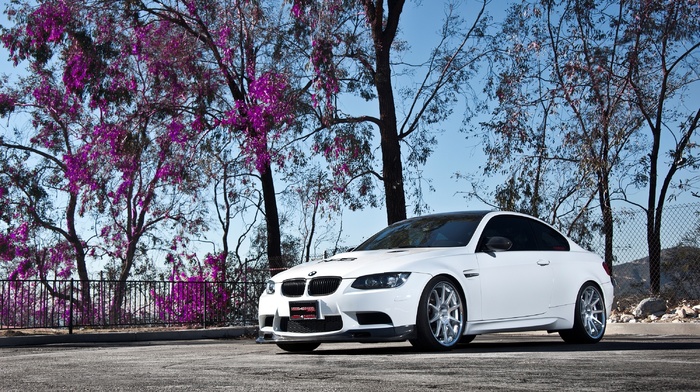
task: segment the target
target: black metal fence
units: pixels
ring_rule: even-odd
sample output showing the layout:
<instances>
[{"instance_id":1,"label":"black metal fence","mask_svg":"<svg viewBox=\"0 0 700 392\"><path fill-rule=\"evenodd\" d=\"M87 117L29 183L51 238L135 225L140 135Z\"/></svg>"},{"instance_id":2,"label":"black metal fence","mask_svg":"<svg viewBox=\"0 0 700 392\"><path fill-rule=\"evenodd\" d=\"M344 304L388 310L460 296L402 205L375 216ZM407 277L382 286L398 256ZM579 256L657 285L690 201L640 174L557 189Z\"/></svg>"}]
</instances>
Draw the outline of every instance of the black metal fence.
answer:
<instances>
[{"instance_id":1,"label":"black metal fence","mask_svg":"<svg viewBox=\"0 0 700 392\"><path fill-rule=\"evenodd\" d=\"M0 280L0 329L59 328L68 328L70 333L76 327L109 327L194 325L203 327L214 326L248 325L257 323L257 301L265 284L259 282L155 281L132 281L122 282L105 280L91 281L84 284L76 280Z\"/></svg>"},{"instance_id":2,"label":"black metal fence","mask_svg":"<svg viewBox=\"0 0 700 392\"><path fill-rule=\"evenodd\" d=\"M264 288L261 271L252 271L240 281L233 282L181 281L126 281L95 280L84 284L76 280L0 280L0 329L59 328L94 327L195 325L203 327L256 324L258 298ZM700 203L666 207L664 213L661 242L661 296L669 301L700 300ZM639 210L616 210L615 215L614 267L613 271L616 282L616 299L632 300L650 295L649 280L649 268L645 214ZM593 250L603 254L602 241L592 244Z\"/></svg>"}]
</instances>

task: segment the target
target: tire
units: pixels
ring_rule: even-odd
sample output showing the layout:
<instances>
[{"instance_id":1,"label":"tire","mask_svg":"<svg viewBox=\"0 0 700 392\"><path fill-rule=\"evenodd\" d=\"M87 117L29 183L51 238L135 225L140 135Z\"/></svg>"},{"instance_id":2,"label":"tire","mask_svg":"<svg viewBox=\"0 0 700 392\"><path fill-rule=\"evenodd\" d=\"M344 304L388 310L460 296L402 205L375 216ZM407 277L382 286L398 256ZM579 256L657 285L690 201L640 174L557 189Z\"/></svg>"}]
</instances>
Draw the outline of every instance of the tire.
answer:
<instances>
[{"instance_id":1,"label":"tire","mask_svg":"<svg viewBox=\"0 0 700 392\"><path fill-rule=\"evenodd\" d=\"M578 294L575 308L574 319L574 325L572 329L559 332L560 336L567 343L589 344L596 343L601 340L605 332L606 324L607 320L604 299L599 288L594 283L588 283L583 285Z\"/></svg>"},{"instance_id":2,"label":"tire","mask_svg":"<svg viewBox=\"0 0 700 392\"><path fill-rule=\"evenodd\" d=\"M288 352L298 353L303 352L310 352L320 346L320 343L277 343L277 346L281 349Z\"/></svg>"},{"instance_id":3,"label":"tire","mask_svg":"<svg viewBox=\"0 0 700 392\"><path fill-rule=\"evenodd\" d=\"M460 291L451 280L443 276L439 276L430 280L426 286L421 296L417 313L416 322L417 335L415 339L411 339L410 343L417 349L425 351L442 351L451 349L460 341L465 323L465 309L464 300Z\"/></svg>"}]
</instances>

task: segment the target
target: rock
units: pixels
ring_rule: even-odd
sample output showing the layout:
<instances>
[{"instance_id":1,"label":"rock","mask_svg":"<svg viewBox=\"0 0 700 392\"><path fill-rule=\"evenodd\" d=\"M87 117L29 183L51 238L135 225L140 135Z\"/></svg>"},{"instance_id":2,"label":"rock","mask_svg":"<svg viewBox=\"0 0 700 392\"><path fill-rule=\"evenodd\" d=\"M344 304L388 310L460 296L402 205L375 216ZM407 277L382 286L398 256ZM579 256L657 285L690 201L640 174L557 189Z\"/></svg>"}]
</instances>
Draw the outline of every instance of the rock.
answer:
<instances>
[{"instance_id":1,"label":"rock","mask_svg":"<svg viewBox=\"0 0 700 392\"><path fill-rule=\"evenodd\" d=\"M674 314L664 314L661 318L660 320L663 321L668 321L668 320L676 318L676 315Z\"/></svg>"},{"instance_id":2,"label":"rock","mask_svg":"<svg viewBox=\"0 0 700 392\"><path fill-rule=\"evenodd\" d=\"M661 312L665 313L667 309L665 300L658 298L647 298L640 302L634 310L633 315L638 318L642 318L646 317L651 314L656 314Z\"/></svg>"},{"instance_id":3,"label":"rock","mask_svg":"<svg viewBox=\"0 0 700 392\"><path fill-rule=\"evenodd\" d=\"M634 316L629 314L622 314L619 318L619 322L624 323L634 322L636 321Z\"/></svg>"},{"instance_id":4,"label":"rock","mask_svg":"<svg viewBox=\"0 0 700 392\"><path fill-rule=\"evenodd\" d=\"M694 309L689 307L689 306L684 305L678 309L676 313L680 312L682 313L684 318L688 317L689 318L696 317L697 313Z\"/></svg>"}]
</instances>

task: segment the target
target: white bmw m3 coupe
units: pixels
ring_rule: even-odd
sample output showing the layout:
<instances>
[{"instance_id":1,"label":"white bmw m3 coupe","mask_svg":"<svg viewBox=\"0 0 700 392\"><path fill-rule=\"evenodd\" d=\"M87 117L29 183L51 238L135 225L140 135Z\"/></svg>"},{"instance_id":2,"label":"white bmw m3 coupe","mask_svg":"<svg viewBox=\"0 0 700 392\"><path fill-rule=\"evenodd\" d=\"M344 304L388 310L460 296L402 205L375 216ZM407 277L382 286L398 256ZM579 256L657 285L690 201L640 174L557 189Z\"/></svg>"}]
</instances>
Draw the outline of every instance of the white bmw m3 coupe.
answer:
<instances>
[{"instance_id":1,"label":"white bmw m3 coupe","mask_svg":"<svg viewBox=\"0 0 700 392\"><path fill-rule=\"evenodd\" d=\"M556 332L568 343L597 343L603 336L613 300L613 285L609 270L599 256L582 248L544 222L524 214L496 211L473 211L436 214L409 219L396 223L377 233L352 251L321 260L299 265L276 275L268 281L259 303L259 343L275 343L283 350L294 352L312 351L324 342L373 342L408 341L419 350L447 350L459 343L468 343L477 335L488 333L541 330Z\"/></svg>"}]
</instances>

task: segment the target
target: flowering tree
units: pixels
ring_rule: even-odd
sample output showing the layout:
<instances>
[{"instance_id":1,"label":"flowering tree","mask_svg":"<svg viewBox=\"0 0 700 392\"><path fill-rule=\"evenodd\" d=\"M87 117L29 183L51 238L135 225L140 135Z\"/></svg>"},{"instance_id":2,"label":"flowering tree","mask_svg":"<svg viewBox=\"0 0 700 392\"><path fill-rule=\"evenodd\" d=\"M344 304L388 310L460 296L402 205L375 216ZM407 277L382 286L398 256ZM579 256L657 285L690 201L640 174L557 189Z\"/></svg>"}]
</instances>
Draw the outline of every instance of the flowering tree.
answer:
<instances>
[{"instance_id":1,"label":"flowering tree","mask_svg":"<svg viewBox=\"0 0 700 392\"><path fill-rule=\"evenodd\" d=\"M330 165L329 186L319 183L312 197L315 210L322 199L335 206L345 201L355 208L370 200L371 174L383 179L393 196L402 184L390 179L402 174L399 140L408 140L421 126L444 118L438 108L452 96L440 92L468 76L469 64L462 48L473 30L456 46L436 49L424 83L418 87L401 132L384 113L379 117L342 115L334 104L344 89L372 99L379 81L381 107L390 110L383 99L392 95L388 60L402 7L392 3L387 31L377 32L384 17L382 2L362 4L363 9L333 1L322 7L318 2L251 1L235 0L203 3L191 1L95 1L78 3L61 0L11 3L6 10L14 26L3 29L2 41L15 63L24 65L30 73L17 83L1 85L0 115L30 117L32 127L2 134L2 152L7 158L1 175L4 227L1 250L20 272L39 275L37 268L65 277L76 271L83 282L88 280L88 261L108 258L107 276L123 282L149 260L148 251L154 246L167 247L173 237L195 237L203 227L201 189L214 183L220 222L224 232L222 254L212 259L225 264L229 258L228 236L233 203L243 194L264 214L267 259L273 273L285 267L274 173L288 174L322 156ZM382 135L382 144L394 152L383 159L392 162L381 174L371 168L372 124L397 132ZM374 43L382 58L373 66L367 53ZM424 160L430 148L414 149L416 160ZM327 10L330 16L317 25L312 19ZM222 181L215 178L216 167L226 168ZM419 137L417 141L429 146L431 138ZM255 200L257 180L262 206ZM395 203L405 215L405 201ZM357 186L357 194L346 192L350 186ZM322 178L314 169L308 178ZM183 248L169 252L181 257ZM359 35L346 35L359 26ZM453 20L445 26L460 25Z\"/></svg>"},{"instance_id":2,"label":"flowering tree","mask_svg":"<svg viewBox=\"0 0 700 392\"><path fill-rule=\"evenodd\" d=\"M144 25L123 18L113 9L61 1L48 1L35 6L25 5L7 9L16 24L10 29L4 29L2 39L15 62L25 64L30 73L13 90L7 86L4 97L12 97L13 106L5 105L4 114L22 111L32 117L32 136L26 139L21 132L13 142L8 131L3 137L3 153L18 160L25 159L21 173L8 164L3 167L4 183L13 186L3 193L2 203L20 206L12 216L6 215L9 227L28 227L36 231L26 238L31 241L43 240L46 249L65 250L60 257L52 257L50 266L61 273L56 276L70 276L75 267L82 282L88 281L86 256L97 258L107 256L116 261L113 277L121 282L121 288L145 250L139 246L144 239L168 232L166 223L186 226L195 231L201 225L195 195L198 178L192 175L198 134L203 130L198 114L181 108L204 101L211 92L204 86L194 91L185 89L182 81L203 75L192 60L195 53L180 51L182 42L167 23ZM13 259L20 260L18 271L44 277L47 265L38 263L39 257L28 258L14 250ZM119 289L114 309L117 314L123 291ZM50 232L54 237L43 236L38 229ZM63 221L56 214L57 206L63 213ZM47 254L36 247L33 255ZM173 71L176 62L179 72Z\"/></svg>"},{"instance_id":3,"label":"flowering tree","mask_svg":"<svg viewBox=\"0 0 700 392\"><path fill-rule=\"evenodd\" d=\"M47 65L51 54L50 45L60 41L65 32L64 26L70 18L70 11L63 3L32 9L28 7L8 11L8 15L25 24L3 32L2 43L9 49L15 64L28 60L32 62L30 70L35 72L35 76L21 81L15 86L3 85L0 114L4 116L24 110L29 112L34 133L31 138L20 138L19 129L16 141L10 131L5 131L0 139L2 150L2 190L0 194L0 210L7 229L1 241L5 243L0 249L4 261L15 263L10 278L38 277L45 280L53 273L57 277L70 277L76 268L80 281L88 281L86 262L87 244L78 231L79 205L81 195L79 187L70 185L66 175L74 170L69 159L80 144L74 131L82 126L87 117L80 99L67 92L61 82L60 73L56 75ZM82 300L89 302L88 293L83 293ZM49 20L42 24L44 18Z\"/></svg>"},{"instance_id":4,"label":"flowering tree","mask_svg":"<svg viewBox=\"0 0 700 392\"><path fill-rule=\"evenodd\" d=\"M74 195L78 218L95 217L89 224L96 232L90 241L75 242L90 247L82 253L95 258L108 258L108 277L125 280L139 260L148 261L145 242L164 245L168 240L151 235L168 227L171 235L194 236L202 226L195 195L207 194L194 191L206 182L214 185L215 205L222 231L222 264L229 260L229 234L232 215L251 206L260 208L266 220L267 259L273 271L287 267L282 255L280 224L272 168L284 169L286 161L300 166L306 163L303 148L295 148L295 140L303 140L304 125L313 123L313 105L305 103L308 78L304 72L305 46L288 40L296 36L283 2L213 2L206 6L187 2L113 2L97 1L81 4L50 0L34 8L29 5L8 9L17 25L5 31L4 44L11 50L13 59L45 74L53 72L54 96L64 96L82 115L67 134L54 133L69 136L70 152L58 148L53 157L64 166L53 178L66 182L60 190ZM20 107L31 113L68 112L54 108L36 109L24 104L17 106L9 89L0 102L4 115ZM333 165L342 173L348 165L340 162L339 153L355 149L320 146L327 158L339 161ZM252 185L257 180L261 184L262 206L254 200L257 194ZM305 110L312 114L308 122L291 120ZM26 90L22 98L28 102L36 88ZM234 258L239 259L240 237ZM35 33L41 25L48 31ZM194 175L204 172L207 178ZM16 151L23 151L19 142Z\"/></svg>"},{"instance_id":5,"label":"flowering tree","mask_svg":"<svg viewBox=\"0 0 700 392\"><path fill-rule=\"evenodd\" d=\"M299 80L289 76L298 74L303 67L295 62L305 48L286 41L294 36L288 18L275 11L283 8L283 2L255 2L235 0L203 3L172 1L124 2L124 6L144 23L151 21L167 22L192 40L198 51L199 62L212 75L211 82L217 84L217 97L210 105L211 125L218 127L225 127L251 170L249 177L260 181L264 215L266 221L267 257L271 271L275 273L287 266L282 254L280 223L273 167L282 167L287 157L294 154L282 148L289 143L290 127L300 103Z\"/></svg>"},{"instance_id":6,"label":"flowering tree","mask_svg":"<svg viewBox=\"0 0 700 392\"><path fill-rule=\"evenodd\" d=\"M214 255L208 254L202 264L198 264L193 268L188 268L181 258L174 258L171 254L168 258L167 263L173 270L169 280L173 282L172 289L167 293L158 293L154 289L151 293L161 320L170 320L180 323L205 323L209 320L203 320L202 317L207 314L214 315L227 309L231 294L223 284L225 271L219 268L224 265L223 254ZM219 285L208 285L212 282L219 282Z\"/></svg>"}]
</instances>

